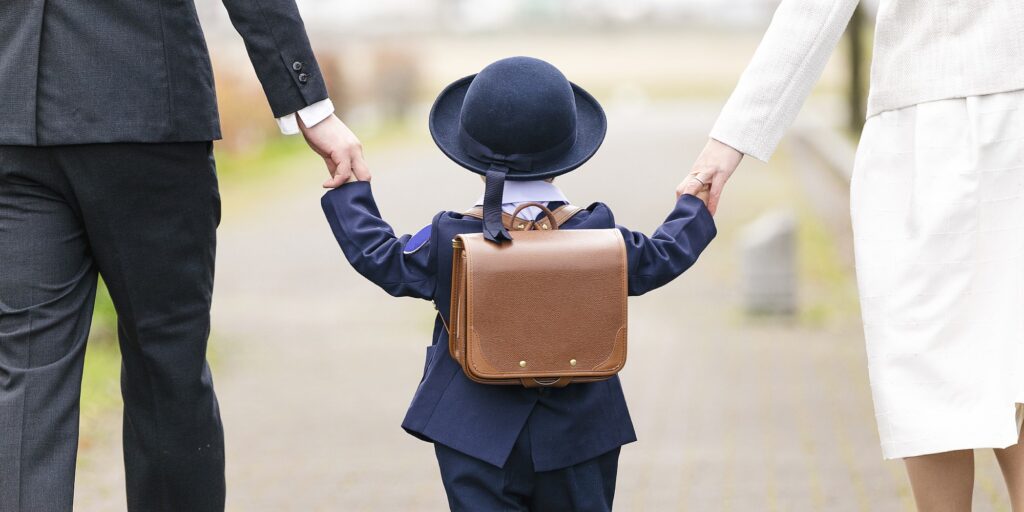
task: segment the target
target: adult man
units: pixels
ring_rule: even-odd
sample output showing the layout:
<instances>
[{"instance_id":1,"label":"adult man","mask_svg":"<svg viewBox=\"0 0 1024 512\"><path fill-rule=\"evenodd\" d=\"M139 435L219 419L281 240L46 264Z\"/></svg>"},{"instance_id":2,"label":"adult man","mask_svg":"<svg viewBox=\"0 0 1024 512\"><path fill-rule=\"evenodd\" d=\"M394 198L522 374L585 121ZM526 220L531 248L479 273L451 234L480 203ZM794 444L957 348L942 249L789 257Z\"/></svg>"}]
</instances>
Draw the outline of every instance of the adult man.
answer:
<instances>
[{"instance_id":1,"label":"adult man","mask_svg":"<svg viewBox=\"0 0 1024 512\"><path fill-rule=\"evenodd\" d=\"M124 447L129 511L223 511L225 494L223 432L205 354L213 280L215 232L221 212L210 142L220 137L211 68L193 3L187 0L6 0L0 3L0 511L52 511L71 510L78 431L78 401L83 358L98 274L104 277L118 312L124 403ZM274 113L285 132L303 131L312 149L324 157L332 176L324 186L336 186L352 176L369 179L357 138L336 118L294 0L223 0L242 37Z\"/></svg>"}]
</instances>

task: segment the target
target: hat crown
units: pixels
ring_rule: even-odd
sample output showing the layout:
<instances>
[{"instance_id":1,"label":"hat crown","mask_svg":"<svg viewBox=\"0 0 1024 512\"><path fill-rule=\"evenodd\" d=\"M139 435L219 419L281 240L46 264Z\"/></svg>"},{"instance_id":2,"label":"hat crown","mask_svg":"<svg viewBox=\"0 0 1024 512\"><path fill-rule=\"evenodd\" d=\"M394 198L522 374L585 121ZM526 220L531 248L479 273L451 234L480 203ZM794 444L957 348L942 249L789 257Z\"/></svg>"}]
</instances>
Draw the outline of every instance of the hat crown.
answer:
<instances>
[{"instance_id":1,"label":"hat crown","mask_svg":"<svg viewBox=\"0 0 1024 512\"><path fill-rule=\"evenodd\" d=\"M557 68L542 60L526 57L513 57L500 60L489 65L474 77L467 90L461 110L460 123L465 133L494 152L507 155L536 153L552 149L576 134L577 112L574 93L570 82Z\"/></svg>"}]
</instances>

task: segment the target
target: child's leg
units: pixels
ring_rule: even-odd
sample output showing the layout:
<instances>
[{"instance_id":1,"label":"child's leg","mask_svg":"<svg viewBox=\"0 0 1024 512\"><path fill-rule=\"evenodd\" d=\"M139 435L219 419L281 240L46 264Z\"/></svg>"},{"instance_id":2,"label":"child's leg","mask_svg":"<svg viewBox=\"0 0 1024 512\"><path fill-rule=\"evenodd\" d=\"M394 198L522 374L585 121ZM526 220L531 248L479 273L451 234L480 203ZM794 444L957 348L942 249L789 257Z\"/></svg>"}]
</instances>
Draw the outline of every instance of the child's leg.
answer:
<instances>
[{"instance_id":1,"label":"child's leg","mask_svg":"<svg viewBox=\"0 0 1024 512\"><path fill-rule=\"evenodd\" d=\"M504 468L500 468L442 445L435 443L435 450L443 483L451 511L456 512L502 511L517 512L526 512L530 510L527 506L532 484L531 479L532 470L528 464L524 469L516 458L515 450Z\"/></svg>"},{"instance_id":2,"label":"child's leg","mask_svg":"<svg viewBox=\"0 0 1024 512\"><path fill-rule=\"evenodd\" d=\"M536 473L534 494L531 503L530 512L606 512L612 510L620 448L579 464L563 469Z\"/></svg>"}]
</instances>

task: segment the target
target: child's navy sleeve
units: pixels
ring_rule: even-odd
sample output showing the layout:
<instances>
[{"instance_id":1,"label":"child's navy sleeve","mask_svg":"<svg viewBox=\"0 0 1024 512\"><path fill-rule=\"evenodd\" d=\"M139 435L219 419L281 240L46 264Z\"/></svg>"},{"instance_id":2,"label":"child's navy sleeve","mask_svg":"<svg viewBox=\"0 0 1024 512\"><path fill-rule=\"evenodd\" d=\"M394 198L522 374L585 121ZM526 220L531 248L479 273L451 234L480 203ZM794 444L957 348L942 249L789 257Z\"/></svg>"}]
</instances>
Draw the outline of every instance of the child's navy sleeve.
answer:
<instances>
[{"instance_id":1,"label":"child's navy sleeve","mask_svg":"<svg viewBox=\"0 0 1024 512\"><path fill-rule=\"evenodd\" d=\"M321 199L323 209L335 237L350 264L362 275L394 296L409 296L431 300L435 287L435 268L430 228L426 228L414 237L409 235L396 237L390 225L384 221L374 200L369 182L353 182L327 192Z\"/></svg>"},{"instance_id":2,"label":"child's navy sleeve","mask_svg":"<svg viewBox=\"0 0 1024 512\"><path fill-rule=\"evenodd\" d=\"M623 235L626 245L629 270L629 294L634 296L643 294L666 284L689 268L715 236L717 232L712 216L702 201L691 195L683 195L677 201L675 207L659 228L650 236L618 226Z\"/></svg>"}]
</instances>

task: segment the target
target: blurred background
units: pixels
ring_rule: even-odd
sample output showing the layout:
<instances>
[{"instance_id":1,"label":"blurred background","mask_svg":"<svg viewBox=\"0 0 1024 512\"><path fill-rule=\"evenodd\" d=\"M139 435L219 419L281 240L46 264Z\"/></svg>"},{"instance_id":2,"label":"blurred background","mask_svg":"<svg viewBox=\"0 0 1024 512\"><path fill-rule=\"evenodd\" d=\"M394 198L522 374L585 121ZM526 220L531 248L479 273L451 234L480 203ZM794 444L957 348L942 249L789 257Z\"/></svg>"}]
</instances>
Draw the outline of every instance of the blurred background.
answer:
<instances>
[{"instance_id":1,"label":"blurred background","mask_svg":"<svg viewBox=\"0 0 1024 512\"><path fill-rule=\"evenodd\" d=\"M621 374L640 441L623 449L616 502L617 510L913 511L902 462L882 462L874 423L853 273L847 187L864 106L874 3L865 1L799 118L768 165L747 158L728 185L717 218L719 236L697 264L678 281L631 302L630 362ZM223 207L210 357L227 432L230 511L425 511L446 509L432 448L400 430L401 418L419 380L434 314L430 303L388 297L347 267L317 203L326 170L298 136L280 136L242 44L219 1L196 0L214 61L224 139L216 144ZM610 127L603 149L583 168L557 181L574 203L607 202L621 224L650 233L672 207L675 185L684 177L776 9L779 0L298 0L339 116L363 139L380 209L400 234L419 230L437 211L470 207L482 191L479 180L446 160L432 144L426 129L428 106L446 84L505 56L526 55L547 59L604 104ZM87 357L76 511L124 510L116 315L106 299L99 301ZM1009 510L991 454L983 453L977 465L976 510Z\"/></svg>"}]
</instances>

